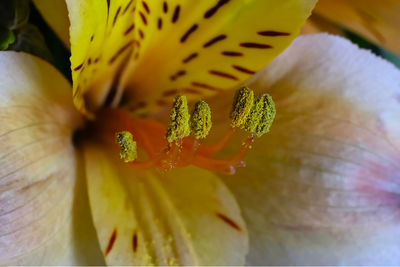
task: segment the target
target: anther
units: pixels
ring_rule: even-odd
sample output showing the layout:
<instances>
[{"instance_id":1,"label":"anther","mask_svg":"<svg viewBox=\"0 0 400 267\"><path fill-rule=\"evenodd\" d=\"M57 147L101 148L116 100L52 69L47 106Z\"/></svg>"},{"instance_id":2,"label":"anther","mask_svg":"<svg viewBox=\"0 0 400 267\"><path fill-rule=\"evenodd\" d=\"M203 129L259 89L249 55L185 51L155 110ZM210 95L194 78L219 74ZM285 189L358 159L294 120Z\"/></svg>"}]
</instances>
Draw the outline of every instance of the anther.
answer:
<instances>
[{"instance_id":1,"label":"anther","mask_svg":"<svg viewBox=\"0 0 400 267\"><path fill-rule=\"evenodd\" d=\"M171 121L167 129L166 133L166 137L169 143L185 137L190 134L190 116L188 110L187 100L185 96L177 96L174 100L170 116Z\"/></svg>"},{"instance_id":2,"label":"anther","mask_svg":"<svg viewBox=\"0 0 400 267\"><path fill-rule=\"evenodd\" d=\"M244 129L249 132L254 133L255 133L256 130L258 125L259 125L262 115L263 109L263 104L262 97L257 97L254 101L254 103L251 109L246 121L244 125Z\"/></svg>"},{"instance_id":3,"label":"anther","mask_svg":"<svg viewBox=\"0 0 400 267\"><path fill-rule=\"evenodd\" d=\"M274 102L271 96L267 94L263 94L265 95L260 96L256 101L260 102L256 104L258 109L260 110L259 114L257 115L259 118L256 125L254 126L253 122L248 124L253 124L254 129L253 130L254 134L258 137L259 137L268 132L272 124L276 114L276 110Z\"/></svg>"},{"instance_id":4,"label":"anther","mask_svg":"<svg viewBox=\"0 0 400 267\"><path fill-rule=\"evenodd\" d=\"M123 132L117 132L115 135L116 143L119 145L120 149L120 158L126 162L126 163L135 161L137 158L137 146L135 141L133 141L133 136L130 132L126 131L121 131Z\"/></svg>"},{"instance_id":5,"label":"anther","mask_svg":"<svg viewBox=\"0 0 400 267\"><path fill-rule=\"evenodd\" d=\"M246 122L252 108L254 101L254 92L247 87L243 87L237 91L233 104L231 114L230 112L231 126L234 127L238 127L243 128L245 123Z\"/></svg>"},{"instance_id":6,"label":"anther","mask_svg":"<svg viewBox=\"0 0 400 267\"><path fill-rule=\"evenodd\" d=\"M201 100L196 103L192 114L190 123L191 129L195 138L198 139L202 139L206 138L212 126L211 115L211 111L209 106L206 102Z\"/></svg>"}]
</instances>

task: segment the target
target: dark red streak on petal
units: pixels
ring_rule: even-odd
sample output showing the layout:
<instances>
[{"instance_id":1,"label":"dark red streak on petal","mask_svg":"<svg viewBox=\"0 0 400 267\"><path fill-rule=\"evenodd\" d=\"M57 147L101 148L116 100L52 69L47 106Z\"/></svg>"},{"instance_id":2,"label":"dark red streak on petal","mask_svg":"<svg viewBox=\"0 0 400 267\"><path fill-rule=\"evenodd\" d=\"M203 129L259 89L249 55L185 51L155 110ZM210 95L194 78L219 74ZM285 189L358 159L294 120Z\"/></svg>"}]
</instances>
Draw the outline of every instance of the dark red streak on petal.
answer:
<instances>
[{"instance_id":1,"label":"dark red streak on petal","mask_svg":"<svg viewBox=\"0 0 400 267\"><path fill-rule=\"evenodd\" d=\"M205 48L210 46L216 43L217 42L221 41L227 38L227 36L223 34L222 34L218 36L205 43L203 46Z\"/></svg>"},{"instance_id":2,"label":"dark red streak on petal","mask_svg":"<svg viewBox=\"0 0 400 267\"><path fill-rule=\"evenodd\" d=\"M190 88L186 88L183 90L185 93L198 95L202 95L204 94L200 91L195 89Z\"/></svg>"},{"instance_id":3,"label":"dark red streak on petal","mask_svg":"<svg viewBox=\"0 0 400 267\"><path fill-rule=\"evenodd\" d=\"M106 249L104 253L105 256L107 256L110 252L111 251L116 240L117 235L117 231L118 230L114 229L110 238Z\"/></svg>"},{"instance_id":4,"label":"dark red streak on petal","mask_svg":"<svg viewBox=\"0 0 400 267\"><path fill-rule=\"evenodd\" d=\"M125 36L129 34L135 27L135 26L133 23L124 33Z\"/></svg>"},{"instance_id":5,"label":"dark red streak on petal","mask_svg":"<svg viewBox=\"0 0 400 267\"><path fill-rule=\"evenodd\" d=\"M147 26L147 21L146 17L143 12L139 11L139 14L145 26L146 24Z\"/></svg>"},{"instance_id":6,"label":"dark red streak on petal","mask_svg":"<svg viewBox=\"0 0 400 267\"><path fill-rule=\"evenodd\" d=\"M198 24L193 24L195 25L191 25L193 26L187 30L185 34L181 37L180 42L183 43L187 40L190 35L197 30L198 26Z\"/></svg>"},{"instance_id":7,"label":"dark red streak on petal","mask_svg":"<svg viewBox=\"0 0 400 267\"><path fill-rule=\"evenodd\" d=\"M239 71L247 74L251 74L252 75L256 73L256 72L240 66L236 65L232 65L233 68Z\"/></svg>"},{"instance_id":8,"label":"dark red streak on petal","mask_svg":"<svg viewBox=\"0 0 400 267\"><path fill-rule=\"evenodd\" d=\"M163 4L163 12L166 13L168 12L168 5L166 1L164 1Z\"/></svg>"},{"instance_id":9,"label":"dark red streak on petal","mask_svg":"<svg viewBox=\"0 0 400 267\"><path fill-rule=\"evenodd\" d=\"M265 44L255 43L247 42L245 43L240 43L240 45L241 47L250 48L264 49L268 49L273 48L271 45Z\"/></svg>"},{"instance_id":10,"label":"dark red streak on petal","mask_svg":"<svg viewBox=\"0 0 400 267\"><path fill-rule=\"evenodd\" d=\"M74 68L74 71L78 71L79 70L83 67L83 63Z\"/></svg>"},{"instance_id":11,"label":"dark red streak on petal","mask_svg":"<svg viewBox=\"0 0 400 267\"><path fill-rule=\"evenodd\" d=\"M238 78L233 75L223 72L214 70L209 70L209 73L213 75L229 79L234 80L238 80Z\"/></svg>"},{"instance_id":12,"label":"dark red streak on petal","mask_svg":"<svg viewBox=\"0 0 400 267\"><path fill-rule=\"evenodd\" d=\"M130 0L129 2L123 11L122 14L123 15L126 13L133 1L134 0Z\"/></svg>"},{"instance_id":13,"label":"dark red streak on petal","mask_svg":"<svg viewBox=\"0 0 400 267\"><path fill-rule=\"evenodd\" d=\"M238 224L228 217L227 216L220 213L216 213L217 217L219 218L227 224L236 230L242 232L242 230Z\"/></svg>"},{"instance_id":14,"label":"dark red streak on petal","mask_svg":"<svg viewBox=\"0 0 400 267\"><path fill-rule=\"evenodd\" d=\"M138 237L136 231L135 231L134 235L133 233L132 244L133 252L135 253L137 252L138 244Z\"/></svg>"},{"instance_id":15,"label":"dark red streak on petal","mask_svg":"<svg viewBox=\"0 0 400 267\"><path fill-rule=\"evenodd\" d=\"M174 11L174 13L172 19L172 23L176 23L179 17L180 9L180 7L181 6L177 5Z\"/></svg>"},{"instance_id":16,"label":"dark red streak on petal","mask_svg":"<svg viewBox=\"0 0 400 267\"><path fill-rule=\"evenodd\" d=\"M113 22L112 26L113 25L114 26L116 22L118 17L121 10L121 7L119 7L116 12Z\"/></svg>"},{"instance_id":17,"label":"dark red streak on petal","mask_svg":"<svg viewBox=\"0 0 400 267\"><path fill-rule=\"evenodd\" d=\"M243 53L239 52L231 51L224 51L220 53L225 56L230 56L234 57L243 56Z\"/></svg>"},{"instance_id":18,"label":"dark red streak on petal","mask_svg":"<svg viewBox=\"0 0 400 267\"><path fill-rule=\"evenodd\" d=\"M208 19L209 18L213 16L221 7L229 2L229 0L219 0L217 4L213 7L211 8L204 14L204 18Z\"/></svg>"},{"instance_id":19,"label":"dark red streak on petal","mask_svg":"<svg viewBox=\"0 0 400 267\"><path fill-rule=\"evenodd\" d=\"M110 6L110 0L107 0L107 14L109 12Z\"/></svg>"},{"instance_id":20,"label":"dark red streak on petal","mask_svg":"<svg viewBox=\"0 0 400 267\"><path fill-rule=\"evenodd\" d=\"M198 56L198 53L193 53L187 57L184 59L183 58L183 63L187 63Z\"/></svg>"},{"instance_id":21,"label":"dark red streak on petal","mask_svg":"<svg viewBox=\"0 0 400 267\"><path fill-rule=\"evenodd\" d=\"M162 18L158 18L158 21L157 26L160 31L162 28Z\"/></svg>"},{"instance_id":22,"label":"dark red streak on petal","mask_svg":"<svg viewBox=\"0 0 400 267\"><path fill-rule=\"evenodd\" d=\"M173 81L182 76L186 74L186 71L185 70L181 70L179 71L175 74L170 77L171 80Z\"/></svg>"},{"instance_id":23,"label":"dark red streak on petal","mask_svg":"<svg viewBox=\"0 0 400 267\"><path fill-rule=\"evenodd\" d=\"M204 83L196 82L195 82L190 83L194 86L206 89L213 91L221 91L224 89L214 87L214 86L209 85Z\"/></svg>"},{"instance_id":24,"label":"dark red streak on petal","mask_svg":"<svg viewBox=\"0 0 400 267\"><path fill-rule=\"evenodd\" d=\"M150 10L146 2L144 1L142 1L142 5L144 8L147 14L150 14Z\"/></svg>"},{"instance_id":25,"label":"dark red streak on petal","mask_svg":"<svg viewBox=\"0 0 400 267\"><path fill-rule=\"evenodd\" d=\"M265 36L275 37L278 36L288 36L291 34L286 32L270 31L260 31L256 33L260 34L258 35Z\"/></svg>"},{"instance_id":26,"label":"dark red streak on petal","mask_svg":"<svg viewBox=\"0 0 400 267\"><path fill-rule=\"evenodd\" d=\"M144 39L144 34L142 30L140 28L139 31L139 35L141 39Z\"/></svg>"},{"instance_id":27,"label":"dark red streak on petal","mask_svg":"<svg viewBox=\"0 0 400 267\"><path fill-rule=\"evenodd\" d=\"M129 42L118 50L114 55L111 59L110 57L109 64L111 64L125 51L130 47L132 46L133 42L134 41L131 41Z\"/></svg>"}]
</instances>

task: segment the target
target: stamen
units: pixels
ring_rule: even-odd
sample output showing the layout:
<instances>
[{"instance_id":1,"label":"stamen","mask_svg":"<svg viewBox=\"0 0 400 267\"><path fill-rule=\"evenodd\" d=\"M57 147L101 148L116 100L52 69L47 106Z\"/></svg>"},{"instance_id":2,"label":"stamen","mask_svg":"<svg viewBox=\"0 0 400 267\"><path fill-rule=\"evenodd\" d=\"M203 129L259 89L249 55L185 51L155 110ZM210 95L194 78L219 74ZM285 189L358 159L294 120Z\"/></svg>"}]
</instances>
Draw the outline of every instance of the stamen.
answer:
<instances>
[{"instance_id":1,"label":"stamen","mask_svg":"<svg viewBox=\"0 0 400 267\"><path fill-rule=\"evenodd\" d=\"M209 133L212 126L211 115L211 111L209 105L205 101L199 100L201 101L196 102L192 114L190 122L190 126L194 136L194 140L188 157L185 161L189 163L192 162L195 155L200 145L199 139L205 139Z\"/></svg>"},{"instance_id":2,"label":"stamen","mask_svg":"<svg viewBox=\"0 0 400 267\"><path fill-rule=\"evenodd\" d=\"M123 131L121 132L116 132L115 137L116 141L120 148L120 158L124 160L124 162L129 163L127 162L132 162L137 159L137 146L135 141L133 141L133 135L128 131Z\"/></svg>"},{"instance_id":3,"label":"stamen","mask_svg":"<svg viewBox=\"0 0 400 267\"><path fill-rule=\"evenodd\" d=\"M271 96L267 94L263 94L254 101L254 104L246 121L244 128L248 131L252 133L250 137L243 143L241 148L239 152L232 156L230 160L230 165L237 166L244 163L242 160L251 148L255 136L260 137L264 134L268 132L270 127L271 126L276 114L275 104L274 103Z\"/></svg>"},{"instance_id":4,"label":"stamen","mask_svg":"<svg viewBox=\"0 0 400 267\"><path fill-rule=\"evenodd\" d=\"M271 96L267 94L263 94L259 99L261 111L259 117L260 115L260 118L255 128L254 132L257 137L261 137L261 136L269 131L270 127L272 124L276 114L276 110L274 102Z\"/></svg>"},{"instance_id":5,"label":"stamen","mask_svg":"<svg viewBox=\"0 0 400 267\"><path fill-rule=\"evenodd\" d=\"M262 116L263 108L263 102L261 98L262 97L257 97L254 101L254 103L249 114L245 123L244 128L245 130L251 133L253 133L256 131L257 127L259 124Z\"/></svg>"},{"instance_id":6,"label":"stamen","mask_svg":"<svg viewBox=\"0 0 400 267\"><path fill-rule=\"evenodd\" d=\"M203 144L199 141L208 136L211 128L211 115L210 108L206 102L200 101L196 103L191 118L189 114L186 97L182 96L175 97L170 117L171 122L167 129L161 124L153 120L135 118L121 109L117 110L104 110L101 126L105 128L98 132L102 132L106 142L113 144L115 150L117 147L110 137L115 134L115 138L120 150L120 156L125 162L129 162L128 166L136 170L145 170L153 168L157 168L163 171L168 171L174 168L194 165L206 169L227 174L235 174L236 168L245 166L244 158L252 146L255 137L259 137L268 132L276 113L275 105L270 95L265 94L255 99L253 91L245 87L237 91L231 114L231 126L224 137L215 144ZM243 142L238 151L229 157L222 159L213 156L226 147L230 141L233 134L237 127L243 128L252 134ZM143 150L144 159L138 160L136 144ZM193 138L187 137L192 130ZM131 133L131 132L135 132L135 142Z\"/></svg>"},{"instance_id":7,"label":"stamen","mask_svg":"<svg viewBox=\"0 0 400 267\"><path fill-rule=\"evenodd\" d=\"M195 105L191 118L191 124L190 122L191 129L196 140L197 139L202 139L206 138L212 126L211 115L211 111L209 105L204 101L198 101Z\"/></svg>"},{"instance_id":8,"label":"stamen","mask_svg":"<svg viewBox=\"0 0 400 267\"><path fill-rule=\"evenodd\" d=\"M188 110L187 100L185 96L177 96L174 100L173 105L170 116L171 122L167 129L166 133L166 137L169 143L185 137L190 134L190 122L189 124L190 116Z\"/></svg>"},{"instance_id":9,"label":"stamen","mask_svg":"<svg viewBox=\"0 0 400 267\"><path fill-rule=\"evenodd\" d=\"M242 87L244 88L239 89L236 94L235 97L230 115L231 123L232 127L238 127L243 128L249 114L252 108L254 101L254 92L247 87Z\"/></svg>"}]
</instances>

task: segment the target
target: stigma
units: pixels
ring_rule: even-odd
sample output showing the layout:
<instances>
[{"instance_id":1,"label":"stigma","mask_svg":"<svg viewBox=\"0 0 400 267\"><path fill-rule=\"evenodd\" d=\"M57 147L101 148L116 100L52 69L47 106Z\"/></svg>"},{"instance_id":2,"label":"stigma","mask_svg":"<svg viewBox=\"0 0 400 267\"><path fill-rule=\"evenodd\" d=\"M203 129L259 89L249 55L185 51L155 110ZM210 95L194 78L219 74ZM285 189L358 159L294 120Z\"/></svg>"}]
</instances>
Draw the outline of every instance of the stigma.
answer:
<instances>
[{"instance_id":1,"label":"stigma","mask_svg":"<svg viewBox=\"0 0 400 267\"><path fill-rule=\"evenodd\" d=\"M214 144L207 144L203 143L212 129L211 109L205 101L201 100L194 104L190 114L186 97L181 95L174 98L170 114L170 121L168 125L164 125L158 122L148 119L141 119L133 117L127 112L121 109L113 109L104 111L103 117L107 122L108 132L114 131L114 148L119 150L120 159L134 169L139 170L146 170L154 168L164 171L192 165L208 170L226 174L234 174L237 168L245 166L244 158L251 148L255 138L259 138L268 132L276 115L275 105L270 95L266 94L256 97L251 89L244 87L238 90L234 98L229 118L230 126L223 137ZM248 136L238 148L237 152L227 158L220 158L215 155L228 146L236 129L247 131ZM142 157L138 157L138 150L144 152Z\"/></svg>"}]
</instances>

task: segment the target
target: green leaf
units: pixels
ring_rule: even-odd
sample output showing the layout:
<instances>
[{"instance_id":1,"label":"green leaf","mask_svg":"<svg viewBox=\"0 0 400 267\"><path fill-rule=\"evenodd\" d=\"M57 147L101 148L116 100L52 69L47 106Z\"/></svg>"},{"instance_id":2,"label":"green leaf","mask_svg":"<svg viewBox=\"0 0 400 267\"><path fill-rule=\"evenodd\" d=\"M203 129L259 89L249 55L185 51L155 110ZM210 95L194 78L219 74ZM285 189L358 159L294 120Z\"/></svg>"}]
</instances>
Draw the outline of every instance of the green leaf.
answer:
<instances>
[{"instance_id":1,"label":"green leaf","mask_svg":"<svg viewBox=\"0 0 400 267\"><path fill-rule=\"evenodd\" d=\"M14 33L10 30L6 28L0 26L0 50L7 50L9 46L10 45L15 42L15 37Z\"/></svg>"}]
</instances>

